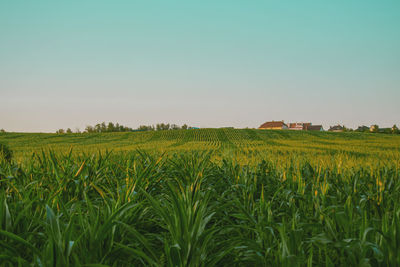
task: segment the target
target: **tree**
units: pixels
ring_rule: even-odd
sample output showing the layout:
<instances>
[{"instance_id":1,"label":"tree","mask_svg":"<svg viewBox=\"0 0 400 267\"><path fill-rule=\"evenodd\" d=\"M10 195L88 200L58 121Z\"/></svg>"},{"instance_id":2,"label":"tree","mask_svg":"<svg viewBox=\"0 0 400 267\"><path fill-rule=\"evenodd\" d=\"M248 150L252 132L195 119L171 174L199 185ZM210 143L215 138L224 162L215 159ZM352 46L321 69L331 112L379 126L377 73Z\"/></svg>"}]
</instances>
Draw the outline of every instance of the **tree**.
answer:
<instances>
[{"instance_id":1,"label":"tree","mask_svg":"<svg viewBox=\"0 0 400 267\"><path fill-rule=\"evenodd\" d=\"M67 134L71 134L72 132L73 131L69 128L67 128L66 132Z\"/></svg>"},{"instance_id":2,"label":"tree","mask_svg":"<svg viewBox=\"0 0 400 267\"><path fill-rule=\"evenodd\" d=\"M360 126L354 131L359 132L369 132L370 130L370 128L366 126L362 125L363 126Z\"/></svg>"},{"instance_id":3,"label":"tree","mask_svg":"<svg viewBox=\"0 0 400 267\"><path fill-rule=\"evenodd\" d=\"M93 126L88 125L87 127L86 125L85 132L89 133L93 133L95 130Z\"/></svg>"},{"instance_id":4,"label":"tree","mask_svg":"<svg viewBox=\"0 0 400 267\"><path fill-rule=\"evenodd\" d=\"M183 124L181 128L185 130L188 129L188 125L186 124L184 124L184 126Z\"/></svg>"},{"instance_id":5,"label":"tree","mask_svg":"<svg viewBox=\"0 0 400 267\"><path fill-rule=\"evenodd\" d=\"M144 125L140 125L137 129L137 130L142 131L153 131L155 130L154 126L149 125L149 126Z\"/></svg>"},{"instance_id":6,"label":"tree","mask_svg":"<svg viewBox=\"0 0 400 267\"><path fill-rule=\"evenodd\" d=\"M377 133L379 130L379 126L377 125L372 125L370 129L371 132Z\"/></svg>"},{"instance_id":7,"label":"tree","mask_svg":"<svg viewBox=\"0 0 400 267\"><path fill-rule=\"evenodd\" d=\"M172 130L179 130L180 128L178 125L174 124L172 124L171 127Z\"/></svg>"},{"instance_id":8,"label":"tree","mask_svg":"<svg viewBox=\"0 0 400 267\"><path fill-rule=\"evenodd\" d=\"M64 134L65 132L65 130L64 129L60 129L55 132L58 134Z\"/></svg>"},{"instance_id":9,"label":"tree","mask_svg":"<svg viewBox=\"0 0 400 267\"><path fill-rule=\"evenodd\" d=\"M125 132L132 131L133 129L129 127L118 124L120 123L113 124L115 123L110 122L107 124L104 122L100 123L99 123L94 126L86 126L85 131L86 132L90 133L95 132L99 133L106 132Z\"/></svg>"},{"instance_id":10,"label":"tree","mask_svg":"<svg viewBox=\"0 0 400 267\"><path fill-rule=\"evenodd\" d=\"M156 125L156 129L157 131L162 130L169 130L170 128L170 124L168 124L160 123Z\"/></svg>"},{"instance_id":11,"label":"tree","mask_svg":"<svg viewBox=\"0 0 400 267\"><path fill-rule=\"evenodd\" d=\"M101 124L96 124L94 127L94 131L97 132L101 132Z\"/></svg>"},{"instance_id":12,"label":"tree","mask_svg":"<svg viewBox=\"0 0 400 267\"><path fill-rule=\"evenodd\" d=\"M148 126L144 125L140 125L137 129L137 130L142 131L148 131L149 130Z\"/></svg>"},{"instance_id":13,"label":"tree","mask_svg":"<svg viewBox=\"0 0 400 267\"><path fill-rule=\"evenodd\" d=\"M109 122L107 126L107 132L114 132L115 131L115 127L113 123L111 122Z\"/></svg>"},{"instance_id":14,"label":"tree","mask_svg":"<svg viewBox=\"0 0 400 267\"><path fill-rule=\"evenodd\" d=\"M6 131L4 129L0 129L0 133L5 133Z\"/></svg>"},{"instance_id":15,"label":"tree","mask_svg":"<svg viewBox=\"0 0 400 267\"><path fill-rule=\"evenodd\" d=\"M399 134L400 132L397 126L395 125L397 124L393 125L392 129L392 133L395 134Z\"/></svg>"},{"instance_id":16,"label":"tree","mask_svg":"<svg viewBox=\"0 0 400 267\"><path fill-rule=\"evenodd\" d=\"M106 132L107 131L107 127L105 123L106 122L102 122L100 128L100 132Z\"/></svg>"},{"instance_id":17,"label":"tree","mask_svg":"<svg viewBox=\"0 0 400 267\"><path fill-rule=\"evenodd\" d=\"M79 127L75 128L75 133L81 133L79 128L77 128Z\"/></svg>"},{"instance_id":18,"label":"tree","mask_svg":"<svg viewBox=\"0 0 400 267\"><path fill-rule=\"evenodd\" d=\"M354 130L350 128L347 128L344 124L343 126L343 132L351 132Z\"/></svg>"}]
</instances>

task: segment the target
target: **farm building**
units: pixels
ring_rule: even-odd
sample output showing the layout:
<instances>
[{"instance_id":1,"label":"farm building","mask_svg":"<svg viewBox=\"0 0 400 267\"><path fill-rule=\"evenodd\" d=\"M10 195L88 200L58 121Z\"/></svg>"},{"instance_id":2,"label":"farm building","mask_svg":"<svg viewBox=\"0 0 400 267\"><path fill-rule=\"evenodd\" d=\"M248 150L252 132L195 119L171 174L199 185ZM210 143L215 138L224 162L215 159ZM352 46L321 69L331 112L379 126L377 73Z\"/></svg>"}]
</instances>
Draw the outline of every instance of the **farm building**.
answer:
<instances>
[{"instance_id":1,"label":"farm building","mask_svg":"<svg viewBox=\"0 0 400 267\"><path fill-rule=\"evenodd\" d=\"M289 123L288 128L290 130L303 130L318 131L322 131L324 130L322 126L323 125L312 125L312 123L306 123L300 122L302 123Z\"/></svg>"},{"instance_id":2,"label":"farm building","mask_svg":"<svg viewBox=\"0 0 400 267\"><path fill-rule=\"evenodd\" d=\"M271 122L266 122L259 127L258 129L270 129L277 130L288 129L288 126L283 122L285 121L269 121Z\"/></svg>"},{"instance_id":3,"label":"farm building","mask_svg":"<svg viewBox=\"0 0 400 267\"><path fill-rule=\"evenodd\" d=\"M306 123L300 122L302 123L289 123L288 128L290 130L308 130L306 129L313 124L310 123Z\"/></svg>"},{"instance_id":4,"label":"farm building","mask_svg":"<svg viewBox=\"0 0 400 267\"><path fill-rule=\"evenodd\" d=\"M333 132L342 132L344 131L344 127L340 125L338 125L334 126L332 128L332 125L328 131Z\"/></svg>"},{"instance_id":5,"label":"farm building","mask_svg":"<svg viewBox=\"0 0 400 267\"><path fill-rule=\"evenodd\" d=\"M311 125L307 127L306 130L313 131L324 131L323 126L321 125Z\"/></svg>"}]
</instances>

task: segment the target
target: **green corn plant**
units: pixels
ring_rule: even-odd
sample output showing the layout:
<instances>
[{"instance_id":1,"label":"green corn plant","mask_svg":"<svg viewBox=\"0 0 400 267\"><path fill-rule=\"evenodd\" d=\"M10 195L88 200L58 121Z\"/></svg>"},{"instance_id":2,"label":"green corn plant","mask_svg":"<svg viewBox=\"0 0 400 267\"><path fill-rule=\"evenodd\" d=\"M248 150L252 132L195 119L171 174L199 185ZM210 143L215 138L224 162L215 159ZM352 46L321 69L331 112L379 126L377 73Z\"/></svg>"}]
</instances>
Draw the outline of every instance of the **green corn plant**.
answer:
<instances>
[{"instance_id":1,"label":"green corn plant","mask_svg":"<svg viewBox=\"0 0 400 267\"><path fill-rule=\"evenodd\" d=\"M75 243L74 237L72 235L72 230L73 221L69 221L65 227L60 221L60 217L55 215L54 211L50 207L46 205L46 224L45 228L46 230L44 234L46 235L47 239L42 250L41 257L36 259L37 265L48 266L74 266L71 256L71 254L73 251Z\"/></svg>"},{"instance_id":2,"label":"green corn plant","mask_svg":"<svg viewBox=\"0 0 400 267\"><path fill-rule=\"evenodd\" d=\"M171 184L167 184L167 190L162 199L158 200L153 197L149 194L145 193L153 209L161 218L162 226L168 232L164 234L164 249L168 266L208 266L208 264L216 264L216 259L212 258L211 250L213 237L217 230L208 224L215 213L211 211L209 205L210 194L200 191L201 185L201 181L195 181L195 183L187 186L181 183L177 186Z\"/></svg>"}]
</instances>

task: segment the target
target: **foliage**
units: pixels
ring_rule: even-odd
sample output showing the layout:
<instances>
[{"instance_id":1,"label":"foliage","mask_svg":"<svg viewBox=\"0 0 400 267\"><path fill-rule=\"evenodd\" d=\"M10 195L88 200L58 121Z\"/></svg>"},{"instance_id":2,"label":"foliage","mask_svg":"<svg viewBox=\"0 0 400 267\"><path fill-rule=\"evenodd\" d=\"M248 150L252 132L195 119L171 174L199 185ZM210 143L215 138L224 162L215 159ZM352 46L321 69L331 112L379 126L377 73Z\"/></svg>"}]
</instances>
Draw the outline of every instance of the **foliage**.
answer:
<instances>
[{"instance_id":1,"label":"foliage","mask_svg":"<svg viewBox=\"0 0 400 267\"><path fill-rule=\"evenodd\" d=\"M6 144L0 143L0 159L3 159L9 162L10 161L11 161L13 155L12 151Z\"/></svg>"},{"instance_id":2,"label":"foliage","mask_svg":"<svg viewBox=\"0 0 400 267\"><path fill-rule=\"evenodd\" d=\"M141 125L135 130L132 128L125 126L118 124L120 123L113 124L115 123L110 122L107 124L104 122L97 124L94 126L89 126L91 125L86 126L85 131L87 133L95 133L116 132L124 132L145 131L151 131L158 130L156 131L167 130L177 130L181 129L181 127L175 124L171 124L159 123L155 125L157 126L148 125L150 126L142 125ZM185 124L182 129L186 129L189 127Z\"/></svg>"},{"instance_id":3,"label":"foliage","mask_svg":"<svg viewBox=\"0 0 400 267\"><path fill-rule=\"evenodd\" d=\"M400 133L399 128L395 125L393 125L392 129L391 127L391 132L394 134L399 134Z\"/></svg>"},{"instance_id":4,"label":"foliage","mask_svg":"<svg viewBox=\"0 0 400 267\"><path fill-rule=\"evenodd\" d=\"M350 132L355 131L353 129L349 128L347 128L344 124L343 126L343 132Z\"/></svg>"},{"instance_id":5,"label":"foliage","mask_svg":"<svg viewBox=\"0 0 400 267\"><path fill-rule=\"evenodd\" d=\"M64 129L60 129L56 131L56 134L64 134L65 132L65 130Z\"/></svg>"},{"instance_id":6,"label":"foliage","mask_svg":"<svg viewBox=\"0 0 400 267\"><path fill-rule=\"evenodd\" d=\"M140 131L154 131L155 129L155 127L150 125L151 126L142 125L140 126L139 126L137 130Z\"/></svg>"},{"instance_id":7,"label":"foliage","mask_svg":"<svg viewBox=\"0 0 400 267\"><path fill-rule=\"evenodd\" d=\"M129 127L118 124L120 123L113 124L115 123L110 122L106 125L105 121L101 123L99 123L93 126L89 126L91 125L86 126L85 131L87 133L96 133L115 132L129 132L133 131L133 129Z\"/></svg>"},{"instance_id":8,"label":"foliage","mask_svg":"<svg viewBox=\"0 0 400 267\"><path fill-rule=\"evenodd\" d=\"M350 162L355 165L364 163L359 161L368 161L372 162L389 159L395 159L400 149L400 135L390 135L347 132L336 133L332 132L306 131L288 131L221 128L223 129L206 129L132 132L79 134L65 134L61 135L40 133L5 133L0 135L0 141L8 144L13 151L15 159L19 160L43 149L52 149L56 152L68 152L73 146L73 153L91 153L99 151L113 150L115 152L124 152L138 149L160 153L214 150L213 158L219 159L228 155L233 156L244 164L257 161L259 157L272 157L284 163L288 155L295 154L300 157L317 156L322 160L327 163L335 160L335 155L358 156Z\"/></svg>"},{"instance_id":9,"label":"foliage","mask_svg":"<svg viewBox=\"0 0 400 267\"><path fill-rule=\"evenodd\" d=\"M379 126L377 125L372 125L371 128L371 132L377 133L378 131L379 133Z\"/></svg>"},{"instance_id":10,"label":"foliage","mask_svg":"<svg viewBox=\"0 0 400 267\"><path fill-rule=\"evenodd\" d=\"M359 132L370 132L370 127L368 127L364 125L360 126L354 131Z\"/></svg>"},{"instance_id":11,"label":"foliage","mask_svg":"<svg viewBox=\"0 0 400 267\"><path fill-rule=\"evenodd\" d=\"M385 161L384 165L361 164L351 167L345 161L354 159L343 157L329 167L315 153L308 159L291 155L285 155L285 161L281 163L270 157L258 155L255 164L240 165L232 154L215 162L212 151L163 154L151 154L141 151L120 154L116 153L78 154L48 152L34 153L21 163L0 161L0 260L3 266L227 266L353 266L397 266L399 262L400 186L399 161Z\"/></svg>"}]
</instances>

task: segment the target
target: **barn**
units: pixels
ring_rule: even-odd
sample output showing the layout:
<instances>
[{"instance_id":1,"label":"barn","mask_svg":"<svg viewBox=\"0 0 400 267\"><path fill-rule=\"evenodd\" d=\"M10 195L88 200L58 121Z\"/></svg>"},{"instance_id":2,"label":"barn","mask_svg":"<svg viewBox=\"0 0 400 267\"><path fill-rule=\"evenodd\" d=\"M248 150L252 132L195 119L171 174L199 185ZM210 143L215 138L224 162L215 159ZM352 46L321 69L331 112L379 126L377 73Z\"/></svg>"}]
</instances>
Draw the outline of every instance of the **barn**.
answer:
<instances>
[{"instance_id":1,"label":"barn","mask_svg":"<svg viewBox=\"0 0 400 267\"><path fill-rule=\"evenodd\" d=\"M288 126L283 122L285 121L269 121L271 122L266 122L259 127L258 129L268 129L277 130L288 129Z\"/></svg>"}]
</instances>

